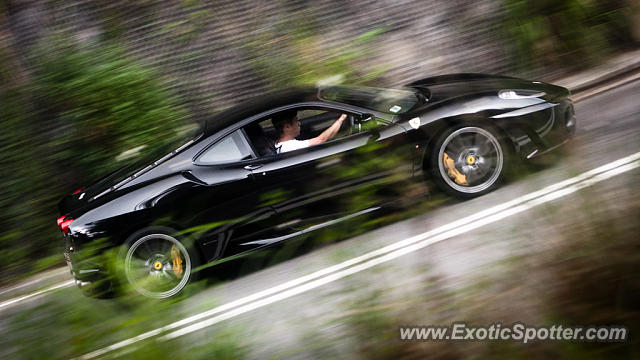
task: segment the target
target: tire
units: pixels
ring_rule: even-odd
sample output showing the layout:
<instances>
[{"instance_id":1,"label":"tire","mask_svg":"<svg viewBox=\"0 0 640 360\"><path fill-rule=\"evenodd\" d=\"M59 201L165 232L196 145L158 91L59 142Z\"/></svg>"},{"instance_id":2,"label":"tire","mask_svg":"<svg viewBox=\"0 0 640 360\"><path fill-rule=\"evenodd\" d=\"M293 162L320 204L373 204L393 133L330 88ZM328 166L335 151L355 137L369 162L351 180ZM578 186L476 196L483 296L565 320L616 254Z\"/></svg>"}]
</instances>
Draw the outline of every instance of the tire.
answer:
<instances>
[{"instance_id":1,"label":"tire","mask_svg":"<svg viewBox=\"0 0 640 360\"><path fill-rule=\"evenodd\" d=\"M177 232L164 228L155 228L137 232L130 237L120 249L119 254L119 277L122 284L126 284L143 296L156 299L164 299L177 296L195 277L193 270L200 264L200 258L192 243L174 234Z\"/></svg>"},{"instance_id":2,"label":"tire","mask_svg":"<svg viewBox=\"0 0 640 360\"><path fill-rule=\"evenodd\" d=\"M447 193L453 196L464 199L473 198L490 192L499 186L504 177L506 166L509 162L511 150L497 130L485 125L472 124L474 125L458 125L443 132L436 140L430 149L429 160L429 169L431 177L438 186Z\"/></svg>"}]
</instances>

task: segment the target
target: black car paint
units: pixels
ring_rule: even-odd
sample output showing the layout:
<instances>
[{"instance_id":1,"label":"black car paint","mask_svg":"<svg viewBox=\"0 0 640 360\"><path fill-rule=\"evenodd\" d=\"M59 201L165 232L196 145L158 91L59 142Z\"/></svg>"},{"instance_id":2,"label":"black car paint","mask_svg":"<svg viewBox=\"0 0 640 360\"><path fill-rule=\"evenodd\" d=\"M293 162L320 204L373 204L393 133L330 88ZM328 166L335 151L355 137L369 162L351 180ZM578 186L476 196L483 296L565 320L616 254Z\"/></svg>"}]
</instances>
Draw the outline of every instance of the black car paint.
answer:
<instances>
[{"instance_id":1,"label":"black car paint","mask_svg":"<svg viewBox=\"0 0 640 360\"><path fill-rule=\"evenodd\" d=\"M160 225L182 231L196 227L206 229L197 233L197 247L204 261L220 260L278 242L344 217L368 209L355 207L340 208L353 190L368 184L382 184L392 186L400 180L415 179L421 182L425 156L433 138L452 124L462 122L488 121L508 138L516 152L524 158L536 152L540 153L565 141L569 135L563 122L571 106L568 90L554 85L511 78L472 74L456 74L419 80L408 85L424 94L428 101L399 116L319 99L315 88L299 88L269 96L251 105L233 108L206 122L201 135L178 150L133 174L122 182L101 187L102 192L80 193L65 197L60 204L61 214L73 219L67 239L67 252L72 262L74 276L82 280L93 280L81 274L72 259L93 240L108 237L114 247L122 244L133 232L149 226ZM275 112L299 106L311 106L333 109L359 116L372 113L382 125L372 130L294 152L250 159L230 164L205 165L198 163L198 157L218 140L244 126ZM344 169L357 167L370 158L386 156L393 151L400 160L371 169L367 176L345 175ZM512 100L501 99L497 92L503 89L531 89L545 92L545 97ZM411 126L409 121L417 116L420 120L420 127ZM370 153L357 151L364 146L373 146ZM265 195L285 191L272 199Z\"/></svg>"}]
</instances>

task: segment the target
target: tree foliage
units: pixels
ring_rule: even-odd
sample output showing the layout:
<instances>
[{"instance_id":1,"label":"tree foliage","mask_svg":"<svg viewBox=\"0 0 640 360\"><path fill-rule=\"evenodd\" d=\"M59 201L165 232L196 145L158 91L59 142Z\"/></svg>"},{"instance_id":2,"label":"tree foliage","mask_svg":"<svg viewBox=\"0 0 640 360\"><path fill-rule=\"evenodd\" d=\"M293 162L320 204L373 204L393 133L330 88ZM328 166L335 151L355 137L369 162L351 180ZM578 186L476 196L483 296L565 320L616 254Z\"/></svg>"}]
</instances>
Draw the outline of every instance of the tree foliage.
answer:
<instances>
[{"instance_id":1,"label":"tree foliage","mask_svg":"<svg viewBox=\"0 0 640 360\"><path fill-rule=\"evenodd\" d=\"M2 166L3 189L0 201L0 225L4 229L0 241L9 261L0 262L0 274L20 275L56 263L62 263L60 234L54 222L58 216L57 203L63 195L123 166L122 153L132 149L153 148L157 143L178 137L181 127L188 124L189 119L186 111L163 86L155 72L126 57L123 49L108 45L74 45L56 40L45 43L36 54L29 81L17 81L11 77L11 65L17 61L6 56L0 57L0 67L5 86L0 95L0 116L3 128L0 132L0 144L3 155ZM55 254L43 260L39 260L50 254Z\"/></svg>"},{"instance_id":2,"label":"tree foliage","mask_svg":"<svg viewBox=\"0 0 640 360\"><path fill-rule=\"evenodd\" d=\"M511 49L522 68L543 67L541 68L558 67L568 69L591 65L610 52L633 43L630 29L631 13L630 7L624 1L616 0L543 0L537 1L515 0L504 0L505 15L504 22L504 31Z\"/></svg>"},{"instance_id":3,"label":"tree foliage","mask_svg":"<svg viewBox=\"0 0 640 360\"><path fill-rule=\"evenodd\" d=\"M61 51L47 52L51 55L39 56L40 62L36 72L36 92L39 97L39 117L49 129L50 147L57 163L72 168L76 172L85 172L88 177L95 177L112 171L123 165L114 159L122 152L143 146L152 146L155 142L175 136L178 129L186 123L187 113L160 83L155 72L143 67L126 57L124 51L114 46L97 47L63 46ZM56 125L51 128L47 123Z\"/></svg>"}]
</instances>

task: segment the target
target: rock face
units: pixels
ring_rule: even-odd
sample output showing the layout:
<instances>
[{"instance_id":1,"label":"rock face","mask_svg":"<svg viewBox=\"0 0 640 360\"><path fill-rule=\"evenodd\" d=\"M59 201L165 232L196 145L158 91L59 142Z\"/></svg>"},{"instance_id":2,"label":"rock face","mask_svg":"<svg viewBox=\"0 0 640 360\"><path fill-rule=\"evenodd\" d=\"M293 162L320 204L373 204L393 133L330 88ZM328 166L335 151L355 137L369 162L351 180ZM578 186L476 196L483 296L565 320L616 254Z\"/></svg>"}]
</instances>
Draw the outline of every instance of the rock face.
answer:
<instances>
[{"instance_id":1,"label":"rock face","mask_svg":"<svg viewBox=\"0 0 640 360\"><path fill-rule=\"evenodd\" d=\"M638 43L640 43L640 3L636 2L633 2L631 8L631 19L632 35L634 40Z\"/></svg>"},{"instance_id":2,"label":"rock face","mask_svg":"<svg viewBox=\"0 0 640 360\"><path fill-rule=\"evenodd\" d=\"M203 110L212 110L256 95L272 81L255 63L269 63L270 57L275 61L267 66L278 69L278 61L287 60L287 56L308 56L315 64L356 47L364 55L352 62L358 68L371 69L381 66L385 69L385 82L397 85L424 75L452 71L510 72L509 61L504 57L496 20L501 12L496 0L377 1L369 0L350 2L335 0L313 1L191 1L100 1L86 0L54 1L16 0L9 2L10 25L23 54L28 54L38 42L53 34L60 34L84 42L100 39L114 39L126 46L134 56L158 68L167 76L178 91L189 97L193 107ZM365 41L360 41L358 37L372 31L378 34Z\"/></svg>"},{"instance_id":3,"label":"rock face","mask_svg":"<svg viewBox=\"0 0 640 360\"><path fill-rule=\"evenodd\" d=\"M157 68L196 114L204 115L258 95L266 89L291 83L291 78L315 81L318 76L329 77L351 70L351 78L377 71L383 72L382 82L386 85L399 85L418 78L446 72L482 72L518 75L517 68L504 42L504 33L500 20L505 11L501 0L397 0L393 1L363 0L358 1L324 0L310 2L302 0L219 0L215 1L193 0L174 1L124 0L58 0L52 1L8 0L9 25L28 68L28 56L36 45L52 35L58 35L81 42L105 40L123 44L134 57ZM549 74L541 71L534 75Z\"/></svg>"}]
</instances>

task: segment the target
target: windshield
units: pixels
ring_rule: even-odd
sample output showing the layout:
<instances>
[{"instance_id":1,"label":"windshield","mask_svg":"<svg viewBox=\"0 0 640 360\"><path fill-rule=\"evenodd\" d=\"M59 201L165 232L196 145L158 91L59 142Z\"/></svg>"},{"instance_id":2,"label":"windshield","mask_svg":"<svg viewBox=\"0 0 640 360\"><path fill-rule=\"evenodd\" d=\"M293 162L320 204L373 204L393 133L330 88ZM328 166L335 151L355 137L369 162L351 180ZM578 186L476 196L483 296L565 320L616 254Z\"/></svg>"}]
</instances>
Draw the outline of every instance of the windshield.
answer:
<instances>
[{"instance_id":1,"label":"windshield","mask_svg":"<svg viewBox=\"0 0 640 360\"><path fill-rule=\"evenodd\" d=\"M330 86L319 90L319 98L326 100L339 102L361 107L385 113L394 114L401 114L407 112L417 104L419 99L417 95L412 91L393 89L386 89L370 87L362 87Z\"/></svg>"}]
</instances>

